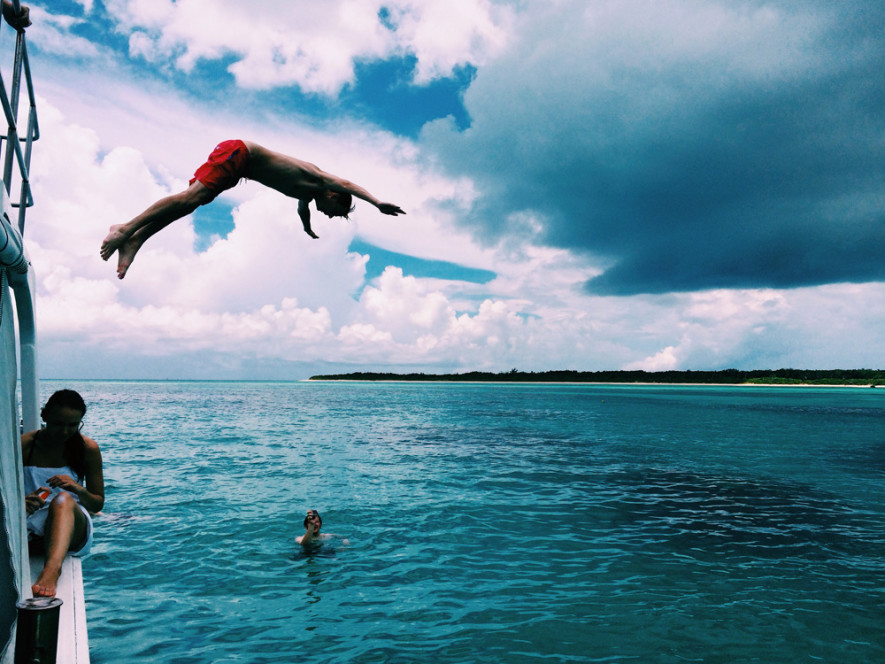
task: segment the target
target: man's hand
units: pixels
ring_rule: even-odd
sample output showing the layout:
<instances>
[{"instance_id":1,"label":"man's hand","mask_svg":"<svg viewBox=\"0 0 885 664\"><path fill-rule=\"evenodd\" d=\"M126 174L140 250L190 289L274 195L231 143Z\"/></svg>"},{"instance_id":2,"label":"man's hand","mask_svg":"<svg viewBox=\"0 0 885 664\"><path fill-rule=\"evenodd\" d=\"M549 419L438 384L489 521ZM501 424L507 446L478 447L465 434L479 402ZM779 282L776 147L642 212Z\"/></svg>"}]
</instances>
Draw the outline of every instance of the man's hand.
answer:
<instances>
[{"instance_id":1,"label":"man's hand","mask_svg":"<svg viewBox=\"0 0 885 664\"><path fill-rule=\"evenodd\" d=\"M401 214L406 214L400 207L394 204L386 203L379 203L377 207L383 214L395 216Z\"/></svg>"}]
</instances>

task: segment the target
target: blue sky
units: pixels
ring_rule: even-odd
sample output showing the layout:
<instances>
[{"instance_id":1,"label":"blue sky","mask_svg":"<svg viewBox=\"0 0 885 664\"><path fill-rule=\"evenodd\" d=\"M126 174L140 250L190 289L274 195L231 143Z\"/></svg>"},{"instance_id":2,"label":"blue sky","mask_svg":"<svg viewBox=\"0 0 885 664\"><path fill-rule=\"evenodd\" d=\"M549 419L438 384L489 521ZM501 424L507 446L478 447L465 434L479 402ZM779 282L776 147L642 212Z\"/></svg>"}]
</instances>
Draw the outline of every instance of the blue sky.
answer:
<instances>
[{"instance_id":1,"label":"blue sky","mask_svg":"<svg viewBox=\"0 0 885 664\"><path fill-rule=\"evenodd\" d=\"M220 3L209 0L58 0L31 4L34 25L27 30L42 130L34 155L34 199L26 237L38 275L43 376L150 378L299 378L327 370L543 370L881 367L885 325L883 182L885 8L875 2L560 1L556 2L289 0ZM386 218L363 202L347 223L316 218L317 241L300 230L295 202L252 183L243 184L149 240L123 282L96 253L108 226L134 217L154 200L181 189L217 141L242 137L317 164L408 210L406 217ZM13 32L0 32L0 69L8 76Z\"/></svg>"}]
</instances>

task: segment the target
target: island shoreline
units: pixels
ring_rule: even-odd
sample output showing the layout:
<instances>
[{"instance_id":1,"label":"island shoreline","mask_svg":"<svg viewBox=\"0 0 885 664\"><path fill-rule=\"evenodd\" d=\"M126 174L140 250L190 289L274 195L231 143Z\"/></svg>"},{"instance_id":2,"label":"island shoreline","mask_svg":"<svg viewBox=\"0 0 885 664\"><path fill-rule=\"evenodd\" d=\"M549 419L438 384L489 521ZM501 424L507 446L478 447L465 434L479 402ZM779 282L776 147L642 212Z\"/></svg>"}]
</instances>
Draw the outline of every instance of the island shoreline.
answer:
<instances>
[{"instance_id":1,"label":"island shoreline","mask_svg":"<svg viewBox=\"0 0 885 664\"><path fill-rule=\"evenodd\" d=\"M631 385L720 386L833 387L851 387L866 388L885 386L885 371L865 369L839 370L801 370L789 369L771 370L671 371L657 372L635 371L600 371L592 372L565 370L538 372L522 372L515 370L503 373L481 372L476 371L454 374L399 373L389 372L354 372L342 374L329 374L312 376L307 380L326 382L344 381L351 382L451 383L530 384Z\"/></svg>"}]
</instances>

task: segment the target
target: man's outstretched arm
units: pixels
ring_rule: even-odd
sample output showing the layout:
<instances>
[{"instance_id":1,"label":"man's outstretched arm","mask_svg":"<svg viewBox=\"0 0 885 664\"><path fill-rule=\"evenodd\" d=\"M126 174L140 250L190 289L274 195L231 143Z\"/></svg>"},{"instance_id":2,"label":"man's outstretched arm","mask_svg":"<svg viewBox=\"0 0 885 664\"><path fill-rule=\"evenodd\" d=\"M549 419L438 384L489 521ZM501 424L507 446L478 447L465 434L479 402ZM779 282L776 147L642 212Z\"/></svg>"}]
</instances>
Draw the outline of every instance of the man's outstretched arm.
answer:
<instances>
[{"instance_id":1,"label":"man's outstretched arm","mask_svg":"<svg viewBox=\"0 0 885 664\"><path fill-rule=\"evenodd\" d=\"M355 197L370 203L384 214L395 216L406 212L397 205L382 202L364 188L352 182L326 172L307 162L302 162L304 171L317 180L317 188L343 193L348 193Z\"/></svg>"},{"instance_id":2,"label":"man's outstretched arm","mask_svg":"<svg viewBox=\"0 0 885 664\"><path fill-rule=\"evenodd\" d=\"M358 185L349 181L339 178L335 176L331 176L332 179L327 187L330 190L345 193L349 193L353 196L369 202L384 214L395 216L401 214L405 214L405 211L395 204L382 202L372 195L366 190Z\"/></svg>"}]
</instances>

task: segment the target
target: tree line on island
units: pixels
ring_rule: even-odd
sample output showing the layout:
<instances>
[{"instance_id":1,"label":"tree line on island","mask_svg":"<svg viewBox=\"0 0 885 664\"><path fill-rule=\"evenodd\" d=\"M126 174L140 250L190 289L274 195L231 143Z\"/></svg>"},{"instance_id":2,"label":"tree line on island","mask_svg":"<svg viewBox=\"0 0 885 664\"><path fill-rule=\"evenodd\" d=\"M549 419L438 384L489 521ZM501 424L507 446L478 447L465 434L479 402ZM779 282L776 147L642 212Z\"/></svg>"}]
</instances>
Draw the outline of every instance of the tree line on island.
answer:
<instances>
[{"instance_id":1,"label":"tree line on island","mask_svg":"<svg viewBox=\"0 0 885 664\"><path fill-rule=\"evenodd\" d=\"M515 368L507 372L496 373L475 371L457 374L358 372L312 376L310 380L399 381L503 382L619 383L692 384L757 384L868 385L872 386L885 385L885 371L868 369L832 370L809 370L789 369L767 370L746 370L730 369L710 371L697 370L648 372L641 370L586 371L560 370L537 372L519 371Z\"/></svg>"}]
</instances>

